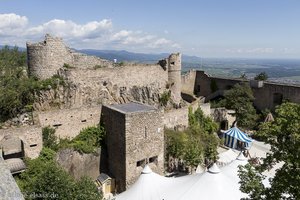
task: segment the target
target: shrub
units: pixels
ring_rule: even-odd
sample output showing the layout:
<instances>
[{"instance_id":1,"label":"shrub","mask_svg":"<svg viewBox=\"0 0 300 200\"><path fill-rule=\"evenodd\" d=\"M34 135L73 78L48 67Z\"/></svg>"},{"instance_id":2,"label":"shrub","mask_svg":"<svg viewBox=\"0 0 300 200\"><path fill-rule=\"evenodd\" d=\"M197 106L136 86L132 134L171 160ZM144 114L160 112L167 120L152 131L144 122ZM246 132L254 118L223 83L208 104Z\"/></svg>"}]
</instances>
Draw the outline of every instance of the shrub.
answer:
<instances>
[{"instance_id":1,"label":"shrub","mask_svg":"<svg viewBox=\"0 0 300 200\"><path fill-rule=\"evenodd\" d=\"M167 105L169 101L171 96L171 92L169 91L164 91L161 95L159 99L159 103L160 101L161 105L166 106Z\"/></svg>"},{"instance_id":2,"label":"shrub","mask_svg":"<svg viewBox=\"0 0 300 200\"><path fill-rule=\"evenodd\" d=\"M45 126L42 130L43 146L50 149L55 150L57 150L57 138L55 134L55 129L52 128L48 126L46 128Z\"/></svg>"}]
</instances>

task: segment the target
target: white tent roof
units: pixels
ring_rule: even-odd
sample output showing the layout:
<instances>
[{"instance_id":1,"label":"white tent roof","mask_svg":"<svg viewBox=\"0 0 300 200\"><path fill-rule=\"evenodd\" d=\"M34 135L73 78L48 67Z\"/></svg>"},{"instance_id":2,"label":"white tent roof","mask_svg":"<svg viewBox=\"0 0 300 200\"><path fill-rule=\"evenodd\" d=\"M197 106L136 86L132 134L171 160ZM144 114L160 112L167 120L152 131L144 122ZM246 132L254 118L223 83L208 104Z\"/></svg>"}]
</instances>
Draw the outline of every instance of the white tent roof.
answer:
<instances>
[{"instance_id":1,"label":"white tent roof","mask_svg":"<svg viewBox=\"0 0 300 200\"><path fill-rule=\"evenodd\" d=\"M117 196L116 195L116 200L160 200L164 199L164 197L163 193L167 186L168 186L169 178L167 178L153 172L152 171L148 165L146 165L137 181L127 190Z\"/></svg>"},{"instance_id":2,"label":"white tent roof","mask_svg":"<svg viewBox=\"0 0 300 200\"><path fill-rule=\"evenodd\" d=\"M116 200L188 200L199 200L197 199L206 200L216 199L229 200L240 199L247 196L239 190L239 181L237 169L239 165L247 163L247 160L240 155L239 157L227 166L220 169L215 163L208 171L201 174L188 175L186 176L175 178L167 178L152 172L148 165L145 167L138 180L126 191L116 196Z\"/></svg>"},{"instance_id":3,"label":"white tent roof","mask_svg":"<svg viewBox=\"0 0 300 200\"><path fill-rule=\"evenodd\" d=\"M232 149L228 149L227 151L223 152L218 155L219 157L218 161L217 159L217 164L219 164L221 166L226 165L230 163L234 160L236 159L238 154L233 151Z\"/></svg>"}]
</instances>

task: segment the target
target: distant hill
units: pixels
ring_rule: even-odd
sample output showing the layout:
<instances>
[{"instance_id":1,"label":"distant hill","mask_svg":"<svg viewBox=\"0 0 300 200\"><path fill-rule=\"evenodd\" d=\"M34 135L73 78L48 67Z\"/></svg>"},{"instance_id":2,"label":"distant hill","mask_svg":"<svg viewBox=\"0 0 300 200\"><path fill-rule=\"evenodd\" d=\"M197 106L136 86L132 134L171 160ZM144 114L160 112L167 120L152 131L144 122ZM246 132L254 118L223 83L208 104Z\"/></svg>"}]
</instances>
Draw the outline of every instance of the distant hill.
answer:
<instances>
[{"instance_id":1,"label":"distant hill","mask_svg":"<svg viewBox=\"0 0 300 200\"><path fill-rule=\"evenodd\" d=\"M154 63L169 56L169 54L168 53L154 54L136 53L130 52L123 50L118 51L116 50L99 50L87 49L83 49L81 50L76 50L78 51L85 54L98 56L104 59L111 60L112 62L114 58L118 60L118 62L123 61L138 62L149 63ZM202 58L195 56L182 55L182 61L186 63L200 63Z\"/></svg>"}]
</instances>

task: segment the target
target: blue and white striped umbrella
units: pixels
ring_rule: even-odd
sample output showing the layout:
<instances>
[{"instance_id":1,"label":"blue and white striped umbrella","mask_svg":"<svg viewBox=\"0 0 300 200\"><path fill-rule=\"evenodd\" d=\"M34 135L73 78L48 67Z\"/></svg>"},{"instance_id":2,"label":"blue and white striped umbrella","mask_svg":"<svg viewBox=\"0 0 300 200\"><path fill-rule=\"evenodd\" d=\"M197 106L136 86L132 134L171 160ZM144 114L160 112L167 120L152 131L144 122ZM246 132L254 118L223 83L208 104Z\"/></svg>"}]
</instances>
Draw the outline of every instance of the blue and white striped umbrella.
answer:
<instances>
[{"instance_id":1,"label":"blue and white striped umbrella","mask_svg":"<svg viewBox=\"0 0 300 200\"><path fill-rule=\"evenodd\" d=\"M228 130L224 133L225 139L225 145L231 148L236 148L237 146L237 141L239 141L243 142L245 147L249 147L249 145L252 141L253 140L249 137L243 132L236 127L234 127Z\"/></svg>"}]
</instances>

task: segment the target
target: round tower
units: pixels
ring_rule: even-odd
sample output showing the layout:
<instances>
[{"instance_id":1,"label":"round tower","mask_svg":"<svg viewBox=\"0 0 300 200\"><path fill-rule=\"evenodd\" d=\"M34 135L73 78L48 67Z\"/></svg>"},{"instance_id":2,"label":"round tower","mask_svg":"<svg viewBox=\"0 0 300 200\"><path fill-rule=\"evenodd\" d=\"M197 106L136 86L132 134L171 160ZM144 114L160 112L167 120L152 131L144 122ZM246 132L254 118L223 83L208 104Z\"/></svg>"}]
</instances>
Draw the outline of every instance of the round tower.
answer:
<instances>
[{"instance_id":1,"label":"round tower","mask_svg":"<svg viewBox=\"0 0 300 200\"><path fill-rule=\"evenodd\" d=\"M32 44L28 43L26 44L27 48L28 71L30 76L34 76L38 78L43 79L49 78L56 74L59 68L63 67L64 63L72 64L72 55L70 50L63 42L61 38L53 37L48 34L46 34L44 41Z\"/></svg>"},{"instance_id":2,"label":"round tower","mask_svg":"<svg viewBox=\"0 0 300 200\"><path fill-rule=\"evenodd\" d=\"M181 100L181 54L179 53L174 53L170 55L168 59L168 80L171 93L171 97L173 100L175 104L179 105Z\"/></svg>"}]
</instances>

